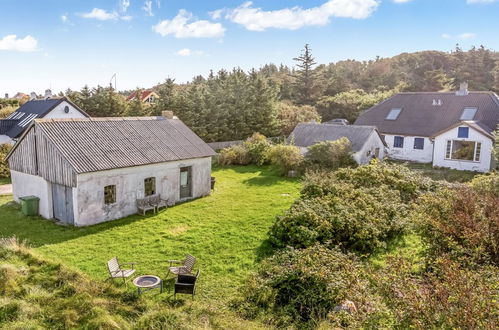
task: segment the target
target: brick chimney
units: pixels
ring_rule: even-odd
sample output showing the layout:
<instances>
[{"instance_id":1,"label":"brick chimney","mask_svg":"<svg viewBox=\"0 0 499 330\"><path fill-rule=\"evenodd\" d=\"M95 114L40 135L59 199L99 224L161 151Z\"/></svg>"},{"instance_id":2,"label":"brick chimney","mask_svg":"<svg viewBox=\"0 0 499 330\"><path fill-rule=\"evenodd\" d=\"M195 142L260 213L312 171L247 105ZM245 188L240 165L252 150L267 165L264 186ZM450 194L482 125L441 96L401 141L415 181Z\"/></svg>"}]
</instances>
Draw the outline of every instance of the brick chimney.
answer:
<instances>
[{"instance_id":1,"label":"brick chimney","mask_svg":"<svg viewBox=\"0 0 499 330\"><path fill-rule=\"evenodd\" d=\"M468 88L468 84L467 82L463 82L460 84L460 88L459 91L456 92L456 95L461 96L465 96L469 94Z\"/></svg>"},{"instance_id":2,"label":"brick chimney","mask_svg":"<svg viewBox=\"0 0 499 330\"><path fill-rule=\"evenodd\" d=\"M163 117L167 119L173 119L174 115L173 116L173 111L162 111L162 117Z\"/></svg>"}]
</instances>

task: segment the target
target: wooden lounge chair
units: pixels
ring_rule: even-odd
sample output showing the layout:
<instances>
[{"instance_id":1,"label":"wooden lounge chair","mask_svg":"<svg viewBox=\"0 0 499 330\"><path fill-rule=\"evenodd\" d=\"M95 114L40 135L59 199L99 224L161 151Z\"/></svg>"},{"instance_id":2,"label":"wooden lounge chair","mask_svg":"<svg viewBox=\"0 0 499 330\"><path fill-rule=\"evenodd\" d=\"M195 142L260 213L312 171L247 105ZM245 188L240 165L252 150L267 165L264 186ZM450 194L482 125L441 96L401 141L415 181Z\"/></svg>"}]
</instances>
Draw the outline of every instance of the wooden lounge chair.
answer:
<instances>
[{"instance_id":1,"label":"wooden lounge chair","mask_svg":"<svg viewBox=\"0 0 499 330\"><path fill-rule=\"evenodd\" d=\"M176 300L176 294L179 293L187 294L191 294L193 299L195 294L196 288L196 283L200 273L199 269L195 275L178 275L178 277L175 283L174 290L174 297Z\"/></svg>"},{"instance_id":2,"label":"wooden lounge chair","mask_svg":"<svg viewBox=\"0 0 499 330\"><path fill-rule=\"evenodd\" d=\"M135 263L131 262L125 263L130 265L132 269L123 269L116 256L110 260L107 263L110 276L111 279L120 278L122 278L124 283L127 284L126 280L132 275L134 274L136 270L134 268Z\"/></svg>"},{"instance_id":3,"label":"wooden lounge chair","mask_svg":"<svg viewBox=\"0 0 499 330\"><path fill-rule=\"evenodd\" d=\"M194 265L196 261L196 258L191 255L187 254L185 260L183 261L173 260L169 260L170 265L168 275L171 273L175 275L185 275L192 274L192 270ZM178 264L180 263L183 265L177 266L173 266L174 264Z\"/></svg>"},{"instance_id":4,"label":"wooden lounge chair","mask_svg":"<svg viewBox=\"0 0 499 330\"><path fill-rule=\"evenodd\" d=\"M147 211L152 210L154 214L156 211L156 207L150 204L150 200L147 196L146 198L138 199L137 200L137 205L138 213L143 215L145 216Z\"/></svg>"},{"instance_id":5,"label":"wooden lounge chair","mask_svg":"<svg viewBox=\"0 0 499 330\"><path fill-rule=\"evenodd\" d=\"M149 196L149 201L150 205L155 207L156 211L157 213L161 207L165 207L165 209L168 205L168 200L162 199L160 194L156 194L156 195Z\"/></svg>"}]
</instances>

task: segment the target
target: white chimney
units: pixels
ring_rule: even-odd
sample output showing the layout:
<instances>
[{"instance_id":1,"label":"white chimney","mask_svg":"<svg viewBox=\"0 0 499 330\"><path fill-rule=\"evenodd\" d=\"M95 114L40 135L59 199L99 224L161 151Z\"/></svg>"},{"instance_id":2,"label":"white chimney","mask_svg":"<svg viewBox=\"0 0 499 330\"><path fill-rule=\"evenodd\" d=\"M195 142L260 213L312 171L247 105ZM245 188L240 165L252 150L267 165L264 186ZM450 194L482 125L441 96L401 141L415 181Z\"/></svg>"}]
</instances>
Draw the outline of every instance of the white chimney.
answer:
<instances>
[{"instance_id":1,"label":"white chimney","mask_svg":"<svg viewBox=\"0 0 499 330\"><path fill-rule=\"evenodd\" d=\"M51 98L52 96L52 94L51 89L46 89L45 92L44 98L47 99Z\"/></svg>"},{"instance_id":2,"label":"white chimney","mask_svg":"<svg viewBox=\"0 0 499 330\"><path fill-rule=\"evenodd\" d=\"M162 117L163 117L167 119L173 119L174 115L173 116L173 111L162 111Z\"/></svg>"},{"instance_id":3,"label":"white chimney","mask_svg":"<svg viewBox=\"0 0 499 330\"><path fill-rule=\"evenodd\" d=\"M9 99L9 94L7 93L5 93L5 99Z\"/></svg>"},{"instance_id":4,"label":"white chimney","mask_svg":"<svg viewBox=\"0 0 499 330\"><path fill-rule=\"evenodd\" d=\"M468 83L466 82L464 82L460 84L460 89L456 93L457 96L465 96L469 94L468 87Z\"/></svg>"},{"instance_id":5,"label":"white chimney","mask_svg":"<svg viewBox=\"0 0 499 330\"><path fill-rule=\"evenodd\" d=\"M37 94L35 92L31 92L30 95L30 100L34 100L37 99Z\"/></svg>"}]
</instances>

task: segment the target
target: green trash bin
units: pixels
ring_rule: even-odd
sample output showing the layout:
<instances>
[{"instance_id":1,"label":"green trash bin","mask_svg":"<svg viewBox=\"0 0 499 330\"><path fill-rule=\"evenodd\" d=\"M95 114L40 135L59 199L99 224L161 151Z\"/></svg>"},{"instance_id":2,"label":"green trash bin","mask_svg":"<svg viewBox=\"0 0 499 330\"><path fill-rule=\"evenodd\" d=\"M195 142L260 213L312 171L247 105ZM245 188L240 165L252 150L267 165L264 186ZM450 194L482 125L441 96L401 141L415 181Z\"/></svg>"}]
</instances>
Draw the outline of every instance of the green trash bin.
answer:
<instances>
[{"instance_id":1,"label":"green trash bin","mask_svg":"<svg viewBox=\"0 0 499 330\"><path fill-rule=\"evenodd\" d=\"M21 205L21 210L23 214L29 216L33 216L38 215L39 207L39 198L35 196L26 196L24 197L20 197Z\"/></svg>"}]
</instances>

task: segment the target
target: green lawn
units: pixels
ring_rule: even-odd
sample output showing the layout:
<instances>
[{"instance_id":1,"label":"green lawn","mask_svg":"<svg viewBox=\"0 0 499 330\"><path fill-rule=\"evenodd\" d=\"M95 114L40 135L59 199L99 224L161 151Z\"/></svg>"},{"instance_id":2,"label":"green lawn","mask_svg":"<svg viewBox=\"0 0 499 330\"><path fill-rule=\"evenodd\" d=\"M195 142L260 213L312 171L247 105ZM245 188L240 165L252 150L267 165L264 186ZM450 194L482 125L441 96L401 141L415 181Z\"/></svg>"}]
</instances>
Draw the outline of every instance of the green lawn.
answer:
<instances>
[{"instance_id":1,"label":"green lawn","mask_svg":"<svg viewBox=\"0 0 499 330\"><path fill-rule=\"evenodd\" d=\"M201 269L198 303L218 311L227 309L228 302L235 296L237 289L261 258L270 253L266 240L268 230L277 215L287 209L298 196L300 187L299 180L279 177L271 168L247 166L215 169L213 173L217 180L215 189L211 196L175 206L167 209L154 216L135 216L85 228L64 227L47 220L24 217L13 202L11 196L0 196L0 236L6 237L13 236L26 240L41 255L78 269L96 279L103 279L107 277L106 261L116 255L122 260L141 262L137 266L140 274L154 274L165 277L168 259L181 259L187 252L199 258L197 267Z\"/></svg>"},{"instance_id":2,"label":"green lawn","mask_svg":"<svg viewBox=\"0 0 499 330\"><path fill-rule=\"evenodd\" d=\"M0 178L0 185L9 184L11 183L11 181L10 177L8 178Z\"/></svg>"}]
</instances>

